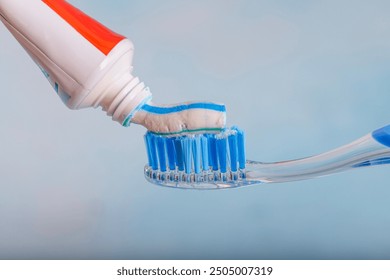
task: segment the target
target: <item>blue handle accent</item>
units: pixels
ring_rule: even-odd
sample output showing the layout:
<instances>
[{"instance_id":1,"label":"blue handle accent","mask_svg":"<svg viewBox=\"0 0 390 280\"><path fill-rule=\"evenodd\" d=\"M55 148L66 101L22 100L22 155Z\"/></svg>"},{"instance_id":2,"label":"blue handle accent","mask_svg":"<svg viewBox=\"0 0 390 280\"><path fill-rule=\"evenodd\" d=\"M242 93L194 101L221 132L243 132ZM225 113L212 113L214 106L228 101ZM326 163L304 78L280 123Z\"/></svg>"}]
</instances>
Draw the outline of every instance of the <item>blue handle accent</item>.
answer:
<instances>
[{"instance_id":1,"label":"blue handle accent","mask_svg":"<svg viewBox=\"0 0 390 280\"><path fill-rule=\"evenodd\" d=\"M372 136L375 140L384 145L388 147L390 147L390 125L384 127L374 131L372 134Z\"/></svg>"},{"instance_id":2,"label":"blue handle accent","mask_svg":"<svg viewBox=\"0 0 390 280\"><path fill-rule=\"evenodd\" d=\"M379 165L390 164L390 157L384 157L386 158L382 158L366 161L365 161L361 163L357 164L353 166L354 168L361 167L374 166Z\"/></svg>"}]
</instances>

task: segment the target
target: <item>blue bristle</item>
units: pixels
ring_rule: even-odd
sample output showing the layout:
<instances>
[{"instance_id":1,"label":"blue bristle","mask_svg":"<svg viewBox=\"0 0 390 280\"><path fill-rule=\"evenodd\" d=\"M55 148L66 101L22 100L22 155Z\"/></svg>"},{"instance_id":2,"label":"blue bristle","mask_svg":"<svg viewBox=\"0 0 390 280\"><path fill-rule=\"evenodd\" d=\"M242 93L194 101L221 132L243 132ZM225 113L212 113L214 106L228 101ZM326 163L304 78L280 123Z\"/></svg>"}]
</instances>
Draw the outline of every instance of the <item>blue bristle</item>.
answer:
<instances>
[{"instance_id":1,"label":"blue bristle","mask_svg":"<svg viewBox=\"0 0 390 280\"><path fill-rule=\"evenodd\" d=\"M201 144L202 162L202 167L204 171L209 170L209 163L208 158L209 160L208 149L208 143L207 138L203 135L201 136L200 137Z\"/></svg>"},{"instance_id":2,"label":"blue bristle","mask_svg":"<svg viewBox=\"0 0 390 280\"><path fill-rule=\"evenodd\" d=\"M221 139L216 139L218 154L218 159L220 170L222 173L226 173L227 171L227 139L225 138L219 138Z\"/></svg>"},{"instance_id":3,"label":"blue bristle","mask_svg":"<svg viewBox=\"0 0 390 280\"><path fill-rule=\"evenodd\" d=\"M194 167L194 171L197 175L198 174L201 172L201 141L199 136L197 136L192 139L193 153Z\"/></svg>"},{"instance_id":4,"label":"blue bristle","mask_svg":"<svg viewBox=\"0 0 390 280\"><path fill-rule=\"evenodd\" d=\"M150 132L147 136L147 140L148 144L151 162L150 166L151 166L153 170L158 170L158 163L156 147L155 142L155 136L152 134Z\"/></svg>"},{"instance_id":5,"label":"blue bristle","mask_svg":"<svg viewBox=\"0 0 390 280\"><path fill-rule=\"evenodd\" d=\"M216 140L214 135L210 135L208 139L209 141L209 163L212 167L213 170L216 171L218 170L218 162L217 149Z\"/></svg>"},{"instance_id":6,"label":"blue bristle","mask_svg":"<svg viewBox=\"0 0 390 280\"><path fill-rule=\"evenodd\" d=\"M159 166L160 171L164 172L167 171L166 162L166 155L165 142L165 138L161 137L156 137L157 151L158 152Z\"/></svg>"},{"instance_id":7,"label":"blue bristle","mask_svg":"<svg viewBox=\"0 0 390 280\"><path fill-rule=\"evenodd\" d=\"M229 147L230 157L230 167L231 171L236 172L237 170L238 155L237 142L237 134L235 133L228 136Z\"/></svg>"},{"instance_id":8,"label":"blue bristle","mask_svg":"<svg viewBox=\"0 0 390 280\"><path fill-rule=\"evenodd\" d=\"M171 170L175 170L176 168L176 160L175 153L174 138L171 137L166 139L166 145L168 160L169 169Z\"/></svg>"},{"instance_id":9,"label":"blue bristle","mask_svg":"<svg viewBox=\"0 0 390 280\"><path fill-rule=\"evenodd\" d=\"M243 131L239 130L237 130L237 136L238 154L239 168L241 169L245 169L246 160L245 143L245 134Z\"/></svg>"},{"instance_id":10,"label":"blue bristle","mask_svg":"<svg viewBox=\"0 0 390 280\"><path fill-rule=\"evenodd\" d=\"M207 155L208 153L208 158L209 168L212 169L213 165L213 161L212 154L211 149L212 151L211 144L211 139L212 135L208 134L204 136L207 138L208 147L208 150Z\"/></svg>"},{"instance_id":11,"label":"blue bristle","mask_svg":"<svg viewBox=\"0 0 390 280\"><path fill-rule=\"evenodd\" d=\"M175 146L175 150L176 160L177 166L179 171L184 171L184 160L183 149L182 142L180 138L175 138L174 142Z\"/></svg>"},{"instance_id":12,"label":"blue bristle","mask_svg":"<svg viewBox=\"0 0 390 280\"><path fill-rule=\"evenodd\" d=\"M150 142L148 138L150 133L146 133L148 134L145 134L144 138L146 149L148 160L148 165L151 166L153 165L153 163L151 155L151 149Z\"/></svg>"},{"instance_id":13,"label":"blue bristle","mask_svg":"<svg viewBox=\"0 0 390 280\"><path fill-rule=\"evenodd\" d=\"M183 138L185 139L182 139L183 147L184 162L185 168L185 173L190 174L192 171L192 143L191 139L187 138Z\"/></svg>"}]
</instances>

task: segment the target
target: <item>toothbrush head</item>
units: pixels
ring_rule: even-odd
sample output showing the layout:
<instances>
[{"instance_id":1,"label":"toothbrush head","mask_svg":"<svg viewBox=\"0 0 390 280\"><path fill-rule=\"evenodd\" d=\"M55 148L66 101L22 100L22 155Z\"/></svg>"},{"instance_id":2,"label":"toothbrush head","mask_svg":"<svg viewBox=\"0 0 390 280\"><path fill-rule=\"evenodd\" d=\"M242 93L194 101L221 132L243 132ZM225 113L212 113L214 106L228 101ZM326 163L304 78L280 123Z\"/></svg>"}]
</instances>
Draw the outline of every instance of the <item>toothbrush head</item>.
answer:
<instances>
[{"instance_id":1,"label":"toothbrush head","mask_svg":"<svg viewBox=\"0 0 390 280\"><path fill-rule=\"evenodd\" d=\"M191 189L219 189L239 187L247 185L260 183L256 181L247 180L245 168L246 163L245 146L245 133L236 127L232 127L217 134L200 134L171 137L161 136L148 131L144 138L147 150L148 162L144 170L145 178L151 183L168 187Z\"/></svg>"}]
</instances>

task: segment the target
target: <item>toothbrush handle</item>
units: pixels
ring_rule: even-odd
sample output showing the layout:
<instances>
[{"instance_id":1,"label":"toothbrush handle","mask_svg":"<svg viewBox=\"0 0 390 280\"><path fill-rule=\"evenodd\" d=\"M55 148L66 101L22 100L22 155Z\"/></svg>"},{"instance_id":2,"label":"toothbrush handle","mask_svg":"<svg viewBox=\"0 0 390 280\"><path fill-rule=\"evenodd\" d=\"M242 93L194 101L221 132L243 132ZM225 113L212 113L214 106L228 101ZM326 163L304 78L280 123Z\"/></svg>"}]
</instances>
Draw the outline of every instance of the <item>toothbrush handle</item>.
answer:
<instances>
[{"instance_id":1,"label":"toothbrush handle","mask_svg":"<svg viewBox=\"0 0 390 280\"><path fill-rule=\"evenodd\" d=\"M246 180L259 180L265 183L278 182L284 182L308 179L357 168L390 163L390 124L369 134L349 144L327 152L314 156L295 160L271 163L264 163L252 161L247 162Z\"/></svg>"}]
</instances>

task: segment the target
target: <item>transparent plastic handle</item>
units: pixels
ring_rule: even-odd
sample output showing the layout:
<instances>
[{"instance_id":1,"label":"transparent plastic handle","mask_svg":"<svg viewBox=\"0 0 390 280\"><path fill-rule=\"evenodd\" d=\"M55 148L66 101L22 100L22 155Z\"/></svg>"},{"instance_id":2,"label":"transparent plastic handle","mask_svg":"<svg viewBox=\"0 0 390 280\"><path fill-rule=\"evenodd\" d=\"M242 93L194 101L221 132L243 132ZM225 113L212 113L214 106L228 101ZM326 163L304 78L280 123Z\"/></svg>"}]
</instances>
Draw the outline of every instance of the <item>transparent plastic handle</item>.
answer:
<instances>
[{"instance_id":1,"label":"transparent plastic handle","mask_svg":"<svg viewBox=\"0 0 390 280\"><path fill-rule=\"evenodd\" d=\"M357 168L390 163L390 148L376 139L375 132L359 139L349 144L322 154L310 157L295 160L272 163L264 163L252 161L248 161L246 177L248 181L252 180L261 181L265 183L278 182L283 182L301 180L313 178ZM386 136L382 133L383 139L389 140L389 134ZM382 130L377 131L385 132Z\"/></svg>"}]
</instances>

